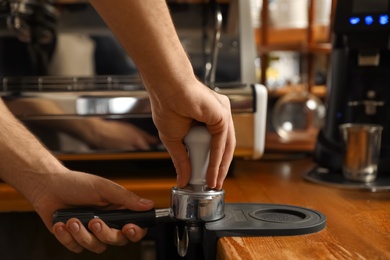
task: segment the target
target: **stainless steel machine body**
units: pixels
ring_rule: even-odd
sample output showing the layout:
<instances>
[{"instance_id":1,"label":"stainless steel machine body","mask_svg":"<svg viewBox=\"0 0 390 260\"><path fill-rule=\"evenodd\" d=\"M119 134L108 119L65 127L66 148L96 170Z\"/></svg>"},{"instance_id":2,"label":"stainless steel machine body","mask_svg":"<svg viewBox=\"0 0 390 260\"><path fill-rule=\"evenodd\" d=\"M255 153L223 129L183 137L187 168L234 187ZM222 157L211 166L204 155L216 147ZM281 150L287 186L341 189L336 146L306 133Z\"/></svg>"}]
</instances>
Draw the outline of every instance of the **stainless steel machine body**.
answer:
<instances>
[{"instance_id":1,"label":"stainless steel machine body","mask_svg":"<svg viewBox=\"0 0 390 260\"><path fill-rule=\"evenodd\" d=\"M2 80L0 87L0 94L12 112L52 151L62 160L131 159L168 158L169 156L159 141L150 142L147 148L135 145L116 129L128 130L132 133L158 138L157 131L153 124L148 96L137 73L136 68L110 31L91 6L82 1L72 1L71 5L63 1L35 0L15 1L1 1L4 23L0 23L0 75ZM191 58L195 73L215 91L230 97L237 138L237 148L234 156L255 159L260 158L263 153L267 104L267 92L264 86L253 84L256 80L255 64L256 54L254 35L252 27L249 1L233 1L213 6L209 3L189 4L180 4L168 2L181 42ZM22 5L36 10L40 4L44 10L50 9L52 14L49 25L54 47L54 53L50 52L46 41L28 37L35 29L28 32L15 30L15 26L6 23L11 15L26 18L18 11ZM30 29L37 25L32 18L25 21ZM15 55L23 52L23 48L28 48L27 55ZM11 12L11 6L19 6ZM90 72L84 67L93 67ZM17 39L24 39L22 43L18 43ZM54 6L59 12L54 14ZM30 55L30 60L22 60ZM32 17L34 12L28 12Z\"/></svg>"},{"instance_id":2,"label":"stainless steel machine body","mask_svg":"<svg viewBox=\"0 0 390 260\"><path fill-rule=\"evenodd\" d=\"M165 148L157 141L147 150L143 150L126 146L128 139L132 137L118 131L115 123L120 124L123 132L124 127L131 127L139 129L157 138L157 132L152 121L150 104L148 94L139 79L126 76L109 77L102 76L91 78L62 77L3 78L1 96L11 111L35 133L50 150L63 160L87 160L91 159L140 158L168 158ZM214 90L229 97L231 105L237 136L237 143L236 156L255 159L259 158L263 152L264 145L267 92L263 86L255 84L230 83L222 86L214 85Z\"/></svg>"}]
</instances>

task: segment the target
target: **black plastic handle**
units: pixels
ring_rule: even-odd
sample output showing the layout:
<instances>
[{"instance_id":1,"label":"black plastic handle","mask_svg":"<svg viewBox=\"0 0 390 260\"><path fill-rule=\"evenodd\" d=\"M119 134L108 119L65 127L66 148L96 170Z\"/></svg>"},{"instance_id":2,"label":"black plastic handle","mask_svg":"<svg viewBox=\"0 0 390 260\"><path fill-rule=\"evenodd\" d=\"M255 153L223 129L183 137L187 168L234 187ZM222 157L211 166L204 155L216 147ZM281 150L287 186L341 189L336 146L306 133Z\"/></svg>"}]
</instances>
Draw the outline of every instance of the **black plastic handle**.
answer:
<instances>
[{"instance_id":1,"label":"black plastic handle","mask_svg":"<svg viewBox=\"0 0 390 260\"><path fill-rule=\"evenodd\" d=\"M71 208L69 209L62 209L55 212L53 216L53 225L58 222L66 223L70 218L76 218L80 220L83 225L87 228L89 221L95 218L99 218L103 220L108 226L112 228L121 229L125 225L131 223L135 224L143 228L147 227L151 227L156 225L156 213L155 208L147 211L133 211L125 209L123 210L99 210L92 208Z\"/></svg>"}]
</instances>

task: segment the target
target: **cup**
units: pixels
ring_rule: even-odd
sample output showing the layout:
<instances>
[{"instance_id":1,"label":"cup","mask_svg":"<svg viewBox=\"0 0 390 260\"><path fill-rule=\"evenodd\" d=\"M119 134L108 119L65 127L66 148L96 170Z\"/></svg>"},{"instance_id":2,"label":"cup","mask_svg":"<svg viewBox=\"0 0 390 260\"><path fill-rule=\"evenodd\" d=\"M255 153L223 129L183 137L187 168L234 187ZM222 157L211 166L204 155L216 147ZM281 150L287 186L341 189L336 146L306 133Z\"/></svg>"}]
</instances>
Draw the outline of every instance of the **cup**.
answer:
<instances>
[{"instance_id":1,"label":"cup","mask_svg":"<svg viewBox=\"0 0 390 260\"><path fill-rule=\"evenodd\" d=\"M350 123L346 124L343 124L339 126L342 142L343 140L343 164L342 169L344 177L348 180L363 182L370 182L375 181L377 174L377 169L381 146L381 136L383 127L379 125L369 124L359 124Z\"/></svg>"}]
</instances>

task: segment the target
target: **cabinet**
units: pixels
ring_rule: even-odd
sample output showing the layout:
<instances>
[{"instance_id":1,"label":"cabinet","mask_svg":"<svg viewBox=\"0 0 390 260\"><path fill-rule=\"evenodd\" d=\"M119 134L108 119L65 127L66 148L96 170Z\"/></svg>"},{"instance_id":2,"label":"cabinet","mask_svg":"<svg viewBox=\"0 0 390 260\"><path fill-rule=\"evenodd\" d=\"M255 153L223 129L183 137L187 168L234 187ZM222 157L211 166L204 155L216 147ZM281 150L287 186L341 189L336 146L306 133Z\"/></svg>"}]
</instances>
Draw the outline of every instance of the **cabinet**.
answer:
<instances>
[{"instance_id":1,"label":"cabinet","mask_svg":"<svg viewBox=\"0 0 390 260\"><path fill-rule=\"evenodd\" d=\"M331 31L334 11L336 4L336 0L330 0L327 2L319 0L278 0L274 1L270 0L261 0L262 4L260 16L260 25L256 30L256 38L257 52L260 59L259 74L260 74L259 81L269 89L269 118L271 117L273 107L278 99L284 95L294 92L298 92L307 91L324 100L326 93L325 81L326 79L326 68L324 69L323 78L319 84L316 78L316 66L319 56L326 63L327 63L331 49ZM291 83L275 88L269 86L270 82L268 79L272 60L272 55L276 52L295 52L299 58L300 78L299 82ZM273 128L269 119L266 145L266 149L272 150L313 151L315 143L315 138L308 138L305 140L282 140ZM300 24L299 26L276 26L274 21L283 21L283 10L275 10L270 6L276 2L283 4L285 9L292 8L286 11L295 12L295 18L300 19L305 16L305 25ZM318 22L316 15L323 15L327 11L328 23ZM301 1L303 10L296 10L297 6ZM274 16L279 11L282 12L276 20ZM329 10L324 10L324 4L328 4ZM323 65L327 68L327 64Z\"/></svg>"}]
</instances>

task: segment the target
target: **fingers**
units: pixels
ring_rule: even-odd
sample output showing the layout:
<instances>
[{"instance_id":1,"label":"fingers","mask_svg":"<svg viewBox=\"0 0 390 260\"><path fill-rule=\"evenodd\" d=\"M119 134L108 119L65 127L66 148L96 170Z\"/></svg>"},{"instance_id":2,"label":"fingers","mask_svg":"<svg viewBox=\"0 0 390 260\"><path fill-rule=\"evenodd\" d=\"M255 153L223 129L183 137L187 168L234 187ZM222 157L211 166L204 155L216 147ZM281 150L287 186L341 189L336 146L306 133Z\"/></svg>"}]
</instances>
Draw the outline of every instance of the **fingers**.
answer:
<instances>
[{"instance_id":1,"label":"fingers","mask_svg":"<svg viewBox=\"0 0 390 260\"><path fill-rule=\"evenodd\" d=\"M206 182L209 187L217 189L221 189L224 181L228 173L229 168L233 157L236 144L235 131L230 109L230 103L227 97L220 97L220 102L224 104L226 116L218 124L212 125L207 126L212 136L210 147L210 154L209 165L207 173Z\"/></svg>"},{"instance_id":2,"label":"fingers","mask_svg":"<svg viewBox=\"0 0 390 260\"><path fill-rule=\"evenodd\" d=\"M180 188L184 187L190 180L191 171L190 162L185 148L182 141L191 126L195 122L200 122L206 124L207 128L212 136L210 147L210 157L208 170L206 180L208 187L220 189L227 174L233 155L236 142L232 118L229 97L216 93L199 82L194 89L193 95L187 95L169 101L173 102L157 102L153 99L150 101L156 104L152 106L153 112L153 120L159 132L160 139L164 144L170 155L175 166L177 174L177 186Z\"/></svg>"},{"instance_id":3,"label":"fingers","mask_svg":"<svg viewBox=\"0 0 390 260\"><path fill-rule=\"evenodd\" d=\"M219 122L213 125L205 123L211 135L210 152L209 164L207 172L206 181L207 184L210 188L221 189L229 169L233 157L236 141L233 121L231 117L230 107L230 103L226 96L225 105L225 116L223 116ZM181 188L185 187L188 183L191 177L191 164L185 147L181 141L170 142L163 138L161 138L173 161L177 174L177 186Z\"/></svg>"},{"instance_id":4,"label":"fingers","mask_svg":"<svg viewBox=\"0 0 390 260\"><path fill-rule=\"evenodd\" d=\"M71 234L67 229L64 223L60 222L57 222L53 227L53 233L59 242L64 245L67 249L75 253L80 253L82 252L84 248L80 245L76 241Z\"/></svg>"},{"instance_id":5,"label":"fingers","mask_svg":"<svg viewBox=\"0 0 390 260\"><path fill-rule=\"evenodd\" d=\"M154 205L153 201L140 197L134 193L115 183L106 179L98 177L94 177L100 180L95 182L96 191L98 191L100 195L102 201L107 201L111 203L109 204L115 205L119 205L126 208L138 211L142 211L151 209Z\"/></svg>"},{"instance_id":6,"label":"fingers","mask_svg":"<svg viewBox=\"0 0 390 260\"><path fill-rule=\"evenodd\" d=\"M106 250L108 245L122 246L128 244L129 241L136 242L142 239L146 235L147 229L143 229L133 224L127 224L120 230L114 229L107 226L102 220L96 219L90 221L88 225L89 231L84 227L78 219L72 218L65 224L60 222L55 224L53 227L53 232L57 239L69 250L75 253L79 253L86 249L95 253L101 253Z\"/></svg>"},{"instance_id":7,"label":"fingers","mask_svg":"<svg viewBox=\"0 0 390 260\"><path fill-rule=\"evenodd\" d=\"M227 131L217 135L213 135L212 138L210 148L210 153L209 166L207 172L206 180L207 184L210 188L221 189L223 184L223 182L227 175L233 156L235 146L235 142L234 131L232 128Z\"/></svg>"},{"instance_id":8,"label":"fingers","mask_svg":"<svg viewBox=\"0 0 390 260\"><path fill-rule=\"evenodd\" d=\"M119 230L108 227L103 221L96 219L90 221L88 225L89 229L93 232L97 239L106 244L118 246L122 246L128 244L128 240L133 241L131 242L136 242L142 239L147 233L147 229L143 229L134 224L128 224L123 227L121 231Z\"/></svg>"},{"instance_id":9,"label":"fingers","mask_svg":"<svg viewBox=\"0 0 390 260\"><path fill-rule=\"evenodd\" d=\"M176 170L177 176L177 187L182 188L186 186L190 179L191 170L190 161L185 147L181 141L179 142L169 142L165 141L164 144L166 148L171 156L174 165Z\"/></svg>"},{"instance_id":10,"label":"fingers","mask_svg":"<svg viewBox=\"0 0 390 260\"><path fill-rule=\"evenodd\" d=\"M147 233L147 229L143 229L136 225L132 224L127 224L122 228L122 232L129 240L133 242L137 242L141 240L146 234Z\"/></svg>"},{"instance_id":11,"label":"fingers","mask_svg":"<svg viewBox=\"0 0 390 260\"><path fill-rule=\"evenodd\" d=\"M126 225L124 231L108 227L101 219L93 219L88 224L88 228L84 227L82 223L76 218L72 218L65 223L57 223L53 225L52 230L57 239L67 248L72 252L79 253L86 249L93 252L98 253L105 251L108 245L113 245L120 246L125 245L130 241L137 241L145 235L146 231L133 224ZM98 205L103 201L102 207L123 208L128 208L134 210L142 211L152 209L154 202L147 199L142 198L113 182L100 177L86 174L78 174L93 184L93 190L99 192L91 199ZM87 192L85 196L91 193Z\"/></svg>"},{"instance_id":12,"label":"fingers","mask_svg":"<svg viewBox=\"0 0 390 260\"><path fill-rule=\"evenodd\" d=\"M227 136L225 149L219 169L218 174L216 180L216 184L215 189L220 190L227 175L230 167L231 162L233 158L235 148L236 144L236 141L234 127L233 122L231 119L230 125Z\"/></svg>"}]
</instances>

